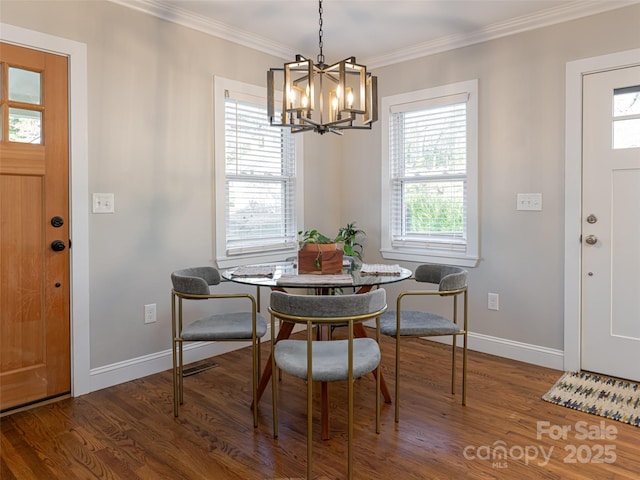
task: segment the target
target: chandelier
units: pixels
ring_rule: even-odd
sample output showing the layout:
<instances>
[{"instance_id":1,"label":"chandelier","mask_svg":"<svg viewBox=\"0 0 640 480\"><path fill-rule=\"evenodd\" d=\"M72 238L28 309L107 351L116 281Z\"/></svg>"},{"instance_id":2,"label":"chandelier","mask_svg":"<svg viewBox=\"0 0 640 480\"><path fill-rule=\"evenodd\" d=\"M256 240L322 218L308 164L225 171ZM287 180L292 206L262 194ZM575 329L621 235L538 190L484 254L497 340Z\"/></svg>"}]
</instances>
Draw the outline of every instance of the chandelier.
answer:
<instances>
[{"instance_id":1,"label":"chandelier","mask_svg":"<svg viewBox=\"0 0 640 480\"><path fill-rule=\"evenodd\" d=\"M325 62L323 51L323 37L322 0L319 0L319 52L316 63L298 54L294 62L285 63L283 68L272 68L267 72L268 114L271 126L288 127L294 133L312 130L320 135L330 132L342 135L342 130L351 129L371 129L371 124L377 120L377 78L366 71L366 66L357 64L354 56L329 66ZM278 99L277 85L281 86L281 99Z\"/></svg>"}]
</instances>

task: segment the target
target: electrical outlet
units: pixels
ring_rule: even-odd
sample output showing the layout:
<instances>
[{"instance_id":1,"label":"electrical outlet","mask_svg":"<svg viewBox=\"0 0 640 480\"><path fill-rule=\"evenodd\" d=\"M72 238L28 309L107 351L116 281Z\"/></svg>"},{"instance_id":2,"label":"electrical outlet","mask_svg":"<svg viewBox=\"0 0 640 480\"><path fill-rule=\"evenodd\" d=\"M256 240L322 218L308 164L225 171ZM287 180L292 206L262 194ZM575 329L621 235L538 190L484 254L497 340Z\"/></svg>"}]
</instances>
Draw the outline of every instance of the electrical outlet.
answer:
<instances>
[{"instance_id":1,"label":"electrical outlet","mask_svg":"<svg viewBox=\"0 0 640 480\"><path fill-rule=\"evenodd\" d=\"M156 322L156 305L155 303L153 304L148 304L144 306L144 320L145 324L153 323Z\"/></svg>"},{"instance_id":2,"label":"electrical outlet","mask_svg":"<svg viewBox=\"0 0 640 480\"><path fill-rule=\"evenodd\" d=\"M488 293L488 309L491 310L499 310L499 295L495 293Z\"/></svg>"}]
</instances>

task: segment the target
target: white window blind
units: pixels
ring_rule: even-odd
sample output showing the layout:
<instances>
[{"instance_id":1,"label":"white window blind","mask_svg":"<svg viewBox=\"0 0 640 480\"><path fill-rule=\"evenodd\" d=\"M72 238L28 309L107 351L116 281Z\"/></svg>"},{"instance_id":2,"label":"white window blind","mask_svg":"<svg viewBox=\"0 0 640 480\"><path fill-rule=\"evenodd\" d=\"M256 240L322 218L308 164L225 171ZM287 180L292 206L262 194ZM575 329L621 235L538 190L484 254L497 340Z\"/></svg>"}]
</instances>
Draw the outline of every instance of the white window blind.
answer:
<instances>
[{"instance_id":1,"label":"white window blind","mask_svg":"<svg viewBox=\"0 0 640 480\"><path fill-rule=\"evenodd\" d=\"M429 243L430 248L446 248L463 249L466 242L466 217L465 200L466 178L466 101L431 107L392 113L390 140L393 187L392 208L392 244L408 245Z\"/></svg>"},{"instance_id":2,"label":"white window blind","mask_svg":"<svg viewBox=\"0 0 640 480\"><path fill-rule=\"evenodd\" d=\"M474 266L477 255L477 81L471 81L383 98L383 133L383 162L387 173L383 172L383 215L382 253L384 258L403 260L439 262Z\"/></svg>"},{"instance_id":3,"label":"white window blind","mask_svg":"<svg viewBox=\"0 0 640 480\"><path fill-rule=\"evenodd\" d=\"M296 177L295 146L292 134L284 129L273 128L269 125L266 108L259 99L226 90L225 98L224 135L225 139L226 239L226 255L233 255L296 247Z\"/></svg>"}]
</instances>

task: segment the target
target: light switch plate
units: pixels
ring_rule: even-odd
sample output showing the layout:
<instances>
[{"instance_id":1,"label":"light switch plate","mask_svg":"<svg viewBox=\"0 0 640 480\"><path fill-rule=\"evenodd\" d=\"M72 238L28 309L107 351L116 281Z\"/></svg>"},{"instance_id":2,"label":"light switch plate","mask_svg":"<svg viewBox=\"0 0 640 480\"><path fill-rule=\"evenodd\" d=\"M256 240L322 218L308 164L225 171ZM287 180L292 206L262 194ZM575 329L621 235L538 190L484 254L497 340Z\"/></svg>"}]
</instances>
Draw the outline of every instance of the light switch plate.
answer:
<instances>
[{"instance_id":1,"label":"light switch plate","mask_svg":"<svg viewBox=\"0 0 640 480\"><path fill-rule=\"evenodd\" d=\"M499 310L499 294L493 293L488 293L488 301L487 308L490 310Z\"/></svg>"},{"instance_id":2,"label":"light switch plate","mask_svg":"<svg viewBox=\"0 0 640 480\"><path fill-rule=\"evenodd\" d=\"M542 210L542 193L517 193L517 210L540 211Z\"/></svg>"},{"instance_id":3,"label":"light switch plate","mask_svg":"<svg viewBox=\"0 0 640 480\"><path fill-rule=\"evenodd\" d=\"M101 214L106 213L114 213L114 193L93 193L92 210L93 213Z\"/></svg>"}]
</instances>

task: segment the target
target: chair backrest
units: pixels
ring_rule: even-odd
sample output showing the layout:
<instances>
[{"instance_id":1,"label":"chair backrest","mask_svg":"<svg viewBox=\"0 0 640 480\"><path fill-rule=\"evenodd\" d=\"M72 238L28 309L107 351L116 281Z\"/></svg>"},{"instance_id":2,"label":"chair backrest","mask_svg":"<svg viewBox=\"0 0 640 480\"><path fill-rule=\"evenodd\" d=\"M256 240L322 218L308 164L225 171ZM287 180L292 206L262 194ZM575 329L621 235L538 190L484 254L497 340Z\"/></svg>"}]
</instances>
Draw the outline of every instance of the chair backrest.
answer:
<instances>
[{"instance_id":1,"label":"chair backrest","mask_svg":"<svg viewBox=\"0 0 640 480\"><path fill-rule=\"evenodd\" d=\"M196 267L179 270L172 273L171 277L173 288L176 293L191 295L209 295L209 286L220 284L221 276L216 268L208 266L203 267Z\"/></svg>"},{"instance_id":2,"label":"chair backrest","mask_svg":"<svg viewBox=\"0 0 640 480\"><path fill-rule=\"evenodd\" d=\"M386 293L384 289L378 289L362 294L338 295L298 295L277 291L272 292L270 296L270 310L275 313L308 318L342 320L363 315L369 315L379 312L386 307Z\"/></svg>"},{"instance_id":3,"label":"chair backrest","mask_svg":"<svg viewBox=\"0 0 640 480\"><path fill-rule=\"evenodd\" d=\"M450 291L464 289L467 285L467 279L468 271L460 267L434 264L424 264L417 267L414 276L416 281L430 283L439 285L439 291Z\"/></svg>"}]
</instances>

